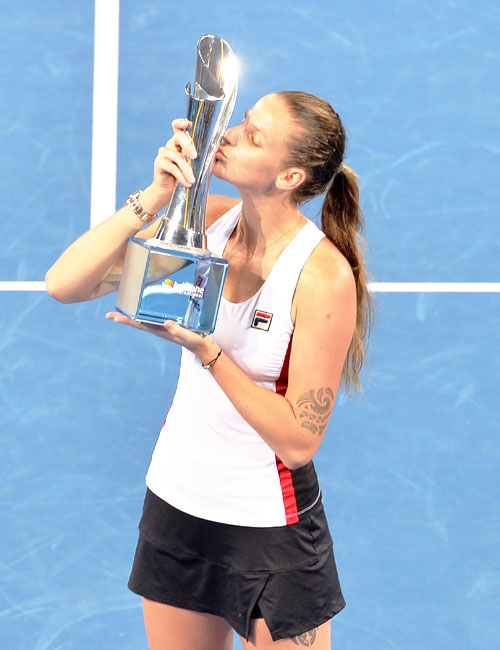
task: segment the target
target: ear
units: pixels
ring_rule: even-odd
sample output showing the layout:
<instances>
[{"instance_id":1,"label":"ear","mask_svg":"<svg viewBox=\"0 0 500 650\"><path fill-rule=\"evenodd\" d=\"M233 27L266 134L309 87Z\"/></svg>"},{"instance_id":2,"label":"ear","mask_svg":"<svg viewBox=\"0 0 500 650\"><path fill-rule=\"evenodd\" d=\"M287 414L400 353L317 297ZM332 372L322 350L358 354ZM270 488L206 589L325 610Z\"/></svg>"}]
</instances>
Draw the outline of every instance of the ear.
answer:
<instances>
[{"instance_id":1,"label":"ear","mask_svg":"<svg viewBox=\"0 0 500 650\"><path fill-rule=\"evenodd\" d=\"M297 167L292 167L285 170L278 175L276 179L276 188L283 190L293 190L295 189L306 180L306 173L304 169Z\"/></svg>"}]
</instances>

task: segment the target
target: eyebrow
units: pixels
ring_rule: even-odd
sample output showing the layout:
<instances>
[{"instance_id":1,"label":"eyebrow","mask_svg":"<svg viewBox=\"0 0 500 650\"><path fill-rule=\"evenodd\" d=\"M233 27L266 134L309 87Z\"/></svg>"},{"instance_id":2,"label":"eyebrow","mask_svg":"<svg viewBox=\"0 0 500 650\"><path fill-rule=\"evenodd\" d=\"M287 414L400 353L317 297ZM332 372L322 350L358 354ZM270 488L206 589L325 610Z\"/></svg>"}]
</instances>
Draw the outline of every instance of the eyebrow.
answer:
<instances>
[{"instance_id":1,"label":"eyebrow","mask_svg":"<svg viewBox=\"0 0 500 650\"><path fill-rule=\"evenodd\" d=\"M264 137L265 137L262 131L254 123L251 127L260 133ZM244 120L247 121L249 117L249 110L246 110L244 116Z\"/></svg>"}]
</instances>

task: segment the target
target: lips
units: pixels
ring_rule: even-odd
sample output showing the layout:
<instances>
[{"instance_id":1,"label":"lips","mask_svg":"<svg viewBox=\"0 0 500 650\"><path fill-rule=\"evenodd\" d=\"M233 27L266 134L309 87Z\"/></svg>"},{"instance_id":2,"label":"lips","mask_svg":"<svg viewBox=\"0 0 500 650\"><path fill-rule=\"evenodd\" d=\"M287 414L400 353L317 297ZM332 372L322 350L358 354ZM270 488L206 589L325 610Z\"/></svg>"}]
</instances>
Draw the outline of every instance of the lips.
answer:
<instances>
[{"instance_id":1,"label":"lips","mask_svg":"<svg viewBox=\"0 0 500 650\"><path fill-rule=\"evenodd\" d=\"M219 160L226 160L227 158L227 157L224 153L220 147L219 148L215 154L215 158Z\"/></svg>"}]
</instances>

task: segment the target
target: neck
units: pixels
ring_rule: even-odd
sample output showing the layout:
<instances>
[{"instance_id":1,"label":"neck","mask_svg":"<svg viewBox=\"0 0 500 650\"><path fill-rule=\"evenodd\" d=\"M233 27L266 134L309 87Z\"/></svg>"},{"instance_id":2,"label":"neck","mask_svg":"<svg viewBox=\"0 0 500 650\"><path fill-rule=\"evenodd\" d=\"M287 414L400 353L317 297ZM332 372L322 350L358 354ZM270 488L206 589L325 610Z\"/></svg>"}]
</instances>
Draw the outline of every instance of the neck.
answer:
<instances>
[{"instance_id":1,"label":"neck","mask_svg":"<svg viewBox=\"0 0 500 650\"><path fill-rule=\"evenodd\" d=\"M242 214L239 226L240 234L248 250L253 251L266 246L289 230L304 223L305 218L296 205L285 203L282 197L276 197L248 195L242 192L243 203L242 208Z\"/></svg>"}]
</instances>

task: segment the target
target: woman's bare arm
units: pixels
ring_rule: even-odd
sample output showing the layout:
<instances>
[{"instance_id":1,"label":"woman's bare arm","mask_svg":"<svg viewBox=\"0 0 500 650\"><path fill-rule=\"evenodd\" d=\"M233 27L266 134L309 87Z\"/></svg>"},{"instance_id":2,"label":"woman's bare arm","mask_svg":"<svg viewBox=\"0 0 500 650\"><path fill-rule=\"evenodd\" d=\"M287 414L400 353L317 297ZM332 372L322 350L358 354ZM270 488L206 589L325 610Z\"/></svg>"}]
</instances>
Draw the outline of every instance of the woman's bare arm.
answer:
<instances>
[{"instance_id":1,"label":"woman's bare arm","mask_svg":"<svg viewBox=\"0 0 500 650\"><path fill-rule=\"evenodd\" d=\"M118 286L125 248L129 237L137 235L144 225L128 206L122 208L107 220L85 233L69 246L46 274L46 285L48 293L62 302L73 302L90 300L115 290ZM196 157L196 152L188 134L183 131L191 124L188 120L179 119L173 121L174 135L159 151L155 161L153 183L140 195L140 201L144 210L151 214L157 213L168 204L177 180L189 188L195 180L188 160ZM153 225L141 232L140 236L146 238L153 236L157 226Z\"/></svg>"},{"instance_id":2,"label":"woman's bare arm","mask_svg":"<svg viewBox=\"0 0 500 650\"><path fill-rule=\"evenodd\" d=\"M312 459L320 445L330 417L338 390L343 367L356 322L356 294L354 278L347 262L329 241L323 240L306 264L299 280L294 301L295 311L295 325L290 356L288 386L284 396L261 387L252 380L224 353L214 365L211 372L237 410L262 437L286 466L293 469L302 466ZM205 364L218 348L214 343L211 350L198 354Z\"/></svg>"},{"instance_id":3,"label":"woman's bare arm","mask_svg":"<svg viewBox=\"0 0 500 650\"><path fill-rule=\"evenodd\" d=\"M129 237L137 235L144 225L128 206L124 206L108 219L85 233L68 247L46 274L46 289L51 296L62 302L67 303L90 300L106 294L118 288L124 253ZM154 200L149 199L150 187L141 194L141 203L146 212L154 207ZM147 237L151 226L140 235Z\"/></svg>"}]
</instances>

